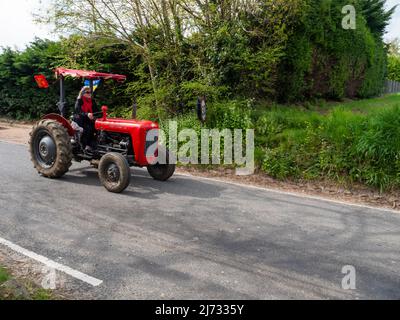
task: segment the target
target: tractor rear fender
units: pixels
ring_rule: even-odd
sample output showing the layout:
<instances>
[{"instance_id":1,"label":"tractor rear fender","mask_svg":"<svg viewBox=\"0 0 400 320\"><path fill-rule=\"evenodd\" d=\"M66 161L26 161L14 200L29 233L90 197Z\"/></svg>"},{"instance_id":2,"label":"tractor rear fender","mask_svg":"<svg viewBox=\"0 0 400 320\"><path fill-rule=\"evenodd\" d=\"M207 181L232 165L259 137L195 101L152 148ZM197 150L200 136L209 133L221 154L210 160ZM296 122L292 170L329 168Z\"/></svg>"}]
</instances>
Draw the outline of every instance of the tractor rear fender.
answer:
<instances>
[{"instance_id":1,"label":"tractor rear fender","mask_svg":"<svg viewBox=\"0 0 400 320\"><path fill-rule=\"evenodd\" d=\"M57 121L63 125L67 130L69 135L72 137L74 136L75 132L68 120L66 119L62 116L58 114L49 114L45 116L41 119L48 119Z\"/></svg>"}]
</instances>

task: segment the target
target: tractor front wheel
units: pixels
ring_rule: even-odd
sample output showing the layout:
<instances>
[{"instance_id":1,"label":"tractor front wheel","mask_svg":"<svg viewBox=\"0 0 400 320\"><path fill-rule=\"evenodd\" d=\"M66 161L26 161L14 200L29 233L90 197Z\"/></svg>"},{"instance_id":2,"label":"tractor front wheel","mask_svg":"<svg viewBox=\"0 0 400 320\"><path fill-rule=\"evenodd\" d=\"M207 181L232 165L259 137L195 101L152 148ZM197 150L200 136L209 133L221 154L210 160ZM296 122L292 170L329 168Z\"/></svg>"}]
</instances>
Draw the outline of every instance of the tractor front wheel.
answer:
<instances>
[{"instance_id":1,"label":"tractor front wheel","mask_svg":"<svg viewBox=\"0 0 400 320\"><path fill-rule=\"evenodd\" d=\"M30 134L29 148L32 162L39 173L45 177L50 178L60 178L68 171L72 164L72 148L69 134L62 124L54 120L47 120L42 120L37 123Z\"/></svg>"},{"instance_id":2,"label":"tractor front wheel","mask_svg":"<svg viewBox=\"0 0 400 320\"><path fill-rule=\"evenodd\" d=\"M109 192L116 193L121 193L129 186L130 182L130 168L128 162L124 156L118 153L108 153L102 157L99 163L99 176L100 180L103 185Z\"/></svg>"},{"instance_id":3,"label":"tractor front wheel","mask_svg":"<svg viewBox=\"0 0 400 320\"><path fill-rule=\"evenodd\" d=\"M160 146L158 150L158 158L166 160L166 163L161 163L157 162L156 164L147 166L147 169L149 173L153 178L154 179L160 181L166 181L173 176L176 167L175 164L171 164L170 161L170 155L168 150L164 147Z\"/></svg>"}]
</instances>

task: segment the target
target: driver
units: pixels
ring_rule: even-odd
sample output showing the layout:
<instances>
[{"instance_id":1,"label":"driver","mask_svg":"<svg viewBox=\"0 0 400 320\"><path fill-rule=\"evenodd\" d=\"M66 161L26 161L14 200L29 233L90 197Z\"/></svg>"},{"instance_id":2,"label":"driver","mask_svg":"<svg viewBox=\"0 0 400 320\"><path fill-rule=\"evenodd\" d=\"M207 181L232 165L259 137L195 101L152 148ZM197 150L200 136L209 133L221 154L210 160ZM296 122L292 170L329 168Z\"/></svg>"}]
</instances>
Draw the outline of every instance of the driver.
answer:
<instances>
[{"instance_id":1,"label":"driver","mask_svg":"<svg viewBox=\"0 0 400 320\"><path fill-rule=\"evenodd\" d=\"M79 126L83 128L82 140L81 140L83 148L87 151L91 152L93 147L94 138L95 130L95 123L93 114L98 112L98 108L96 103L92 96L91 88L85 85L81 90L78 97L75 105L74 120Z\"/></svg>"}]
</instances>

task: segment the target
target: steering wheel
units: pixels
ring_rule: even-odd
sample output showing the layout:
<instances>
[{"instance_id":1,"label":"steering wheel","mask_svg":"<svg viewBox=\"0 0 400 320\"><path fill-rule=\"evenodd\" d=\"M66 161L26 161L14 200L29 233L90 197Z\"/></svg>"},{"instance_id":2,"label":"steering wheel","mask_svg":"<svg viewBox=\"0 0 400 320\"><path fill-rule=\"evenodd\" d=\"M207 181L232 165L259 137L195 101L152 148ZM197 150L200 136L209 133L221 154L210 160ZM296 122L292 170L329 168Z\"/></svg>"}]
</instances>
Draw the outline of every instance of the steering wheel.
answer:
<instances>
[{"instance_id":1,"label":"steering wheel","mask_svg":"<svg viewBox=\"0 0 400 320\"><path fill-rule=\"evenodd\" d=\"M101 111L99 112L97 112L93 113L94 120L95 119L99 119L103 117L103 112Z\"/></svg>"}]
</instances>

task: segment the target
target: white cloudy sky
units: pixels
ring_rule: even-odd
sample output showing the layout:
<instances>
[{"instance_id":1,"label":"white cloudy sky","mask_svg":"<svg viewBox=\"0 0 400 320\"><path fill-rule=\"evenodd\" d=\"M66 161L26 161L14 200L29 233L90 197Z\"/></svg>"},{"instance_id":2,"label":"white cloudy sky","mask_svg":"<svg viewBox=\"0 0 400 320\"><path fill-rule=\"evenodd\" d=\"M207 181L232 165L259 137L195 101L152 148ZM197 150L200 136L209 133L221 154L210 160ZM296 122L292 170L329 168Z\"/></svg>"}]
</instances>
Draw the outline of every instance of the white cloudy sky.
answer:
<instances>
[{"instance_id":1,"label":"white cloudy sky","mask_svg":"<svg viewBox=\"0 0 400 320\"><path fill-rule=\"evenodd\" d=\"M31 13L41 5L49 0L0 0L0 47L10 46L21 49L32 40L36 36L50 38L54 38L51 34L49 28L35 25L32 21ZM400 6L399 6L388 29L388 33L385 37L389 40L397 37L400 38ZM389 6L400 4L400 0L387 0Z\"/></svg>"},{"instance_id":2,"label":"white cloudy sky","mask_svg":"<svg viewBox=\"0 0 400 320\"><path fill-rule=\"evenodd\" d=\"M389 7L393 7L395 5L399 5L399 6L396 11L392 18L390 26L388 28L388 33L385 37L390 40L396 38L400 38L400 0L388 0L387 3Z\"/></svg>"},{"instance_id":3,"label":"white cloudy sky","mask_svg":"<svg viewBox=\"0 0 400 320\"><path fill-rule=\"evenodd\" d=\"M34 39L35 36L42 37L51 38L49 29L46 27L38 26L33 23L32 12L36 10L40 6L43 1L37 0L0 0L0 47L7 47L5 46L15 47L22 49L27 44Z\"/></svg>"}]
</instances>

